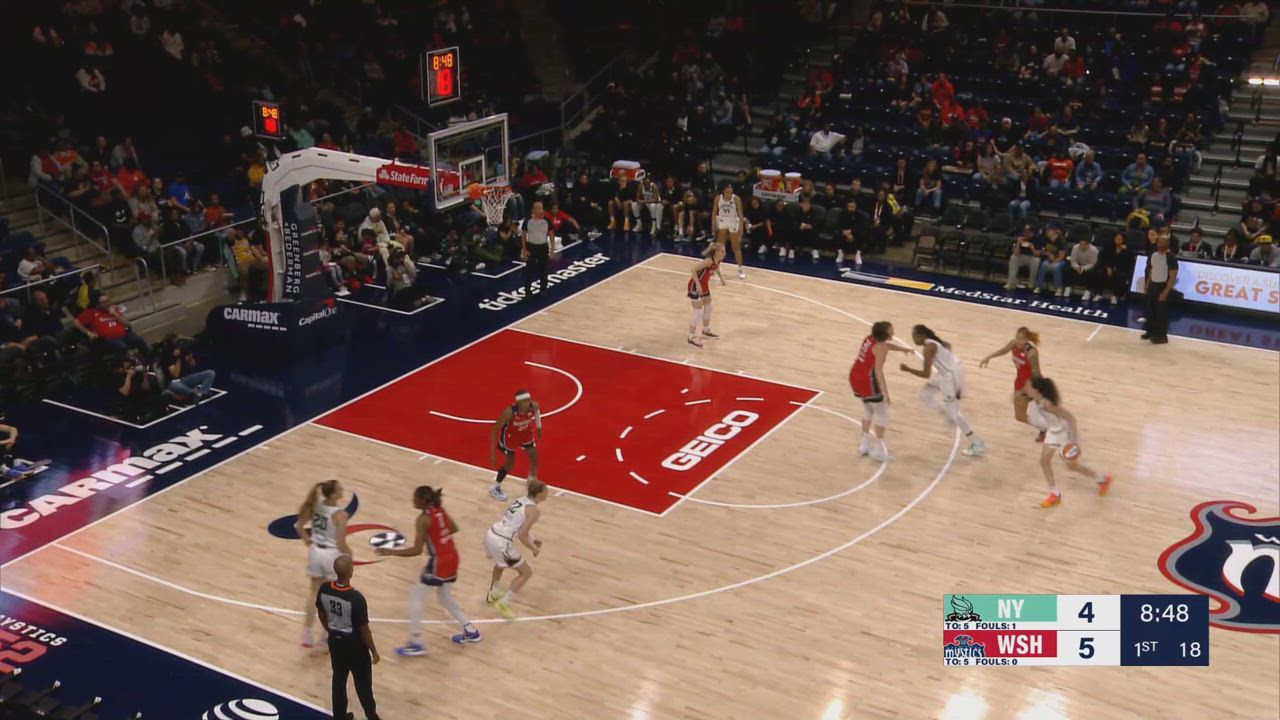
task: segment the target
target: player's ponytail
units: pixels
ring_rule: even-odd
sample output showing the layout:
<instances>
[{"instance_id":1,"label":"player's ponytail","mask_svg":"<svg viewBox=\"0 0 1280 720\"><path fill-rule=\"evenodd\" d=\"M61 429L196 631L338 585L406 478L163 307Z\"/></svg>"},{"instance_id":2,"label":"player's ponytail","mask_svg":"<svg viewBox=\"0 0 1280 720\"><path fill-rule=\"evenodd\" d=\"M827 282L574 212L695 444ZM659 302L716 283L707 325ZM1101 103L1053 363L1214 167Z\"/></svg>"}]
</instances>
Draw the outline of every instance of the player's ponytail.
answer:
<instances>
[{"instance_id":1,"label":"player's ponytail","mask_svg":"<svg viewBox=\"0 0 1280 720\"><path fill-rule=\"evenodd\" d=\"M918 324L913 327L913 332L923 336L927 339L935 341L940 345L948 349L951 347L949 343L943 340L933 331L928 327L922 324Z\"/></svg>"},{"instance_id":2,"label":"player's ponytail","mask_svg":"<svg viewBox=\"0 0 1280 720\"><path fill-rule=\"evenodd\" d=\"M442 501L443 489L435 489L428 485L418 486L415 490L415 499L425 507L439 507Z\"/></svg>"},{"instance_id":3,"label":"player's ponytail","mask_svg":"<svg viewBox=\"0 0 1280 720\"><path fill-rule=\"evenodd\" d=\"M325 491L325 485L335 481L327 481L314 484L305 498L299 509L298 516L298 524L304 523L309 520Z\"/></svg>"},{"instance_id":4,"label":"player's ponytail","mask_svg":"<svg viewBox=\"0 0 1280 720\"><path fill-rule=\"evenodd\" d=\"M1036 332L1024 326L1017 329L1017 333L1022 335L1028 339L1031 343L1040 344L1040 335Z\"/></svg>"}]
</instances>

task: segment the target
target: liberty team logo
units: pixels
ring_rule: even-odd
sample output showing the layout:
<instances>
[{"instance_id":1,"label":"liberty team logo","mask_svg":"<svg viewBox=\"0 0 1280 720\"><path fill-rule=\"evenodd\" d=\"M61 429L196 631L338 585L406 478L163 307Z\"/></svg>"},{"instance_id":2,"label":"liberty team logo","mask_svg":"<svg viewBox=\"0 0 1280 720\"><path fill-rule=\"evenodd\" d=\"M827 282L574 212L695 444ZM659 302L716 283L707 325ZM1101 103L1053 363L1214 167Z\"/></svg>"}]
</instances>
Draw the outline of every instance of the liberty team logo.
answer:
<instances>
[{"instance_id":1,"label":"liberty team logo","mask_svg":"<svg viewBox=\"0 0 1280 720\"><path fill-rule=\"evenodd\" d=\"M950 603L952 612L947 615L945 620L949 622L974 622L981 621L981 617L978 613L974 612L974 607L972 603L962 596L956 595L951 598Z\"/></svg>"},{"instance_id":2,"label":"liberty team logo","mask_svg":"<svg viewBox=\"0 0 1280 720\"><path fill-rule=\"evenodd\" d=\"M1213 598L1220 605L1210 612L1210 624L1221 628L1248 632L1280 633L1280 517L1242 517L1257 513L1256 507L1243 503L1226 501L1209 501L1196 506L1189 514L1196 528L1191 535L1165 550L1157 561L1161 571L1173 582L1187 589Z\"/></svg>"},{"instance_id":3,"label":"liberty team logo","mask_svg":"<svg viewBox=\"0 0 1280 720\"><path fill-rule=\"evenodd\" d=\"M953 642L944 644L944 658L973 658L986 657L985 648L985 643L979 642L974 642L972 637L968 635L958 635L954 637Z\"/></svg>"}]
</instances>

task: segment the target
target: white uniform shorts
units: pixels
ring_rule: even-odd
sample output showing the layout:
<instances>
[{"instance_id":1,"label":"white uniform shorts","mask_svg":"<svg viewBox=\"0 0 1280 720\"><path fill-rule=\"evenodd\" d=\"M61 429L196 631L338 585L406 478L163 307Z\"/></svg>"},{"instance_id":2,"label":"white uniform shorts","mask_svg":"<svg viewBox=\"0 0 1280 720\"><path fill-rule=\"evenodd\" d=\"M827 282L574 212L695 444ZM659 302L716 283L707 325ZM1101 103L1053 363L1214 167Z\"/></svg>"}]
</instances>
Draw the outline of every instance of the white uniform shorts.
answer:
<instances>
[{"instance_id":1,"label":"white uniform shorts","mask_svg":"<svg viewBox=\"0 0 1280 720\"><path fill-rule=\"evenodd\" d=\"M506 568L516 568L524 564L524 559L518 548L514 539L506 539L491 530L486 533L484 541L485 550L496 566Z\"/></svg>"},{"instance_id":2,"label":"white uniform shorts","mask_svg":"<svg viewBox=\"0 0 1280 720\"><path fill-rule=\"evenodd\" d=\"M717 231L721 230L725 230L731 233L738 233L740 229L740 219L736 217L723 217L717 216L716 223Z\"/></svg>"},{"instance_id":3,"label":"white uniform shorts","mask_svg":"<svg viewBox=\"0 0 1280 720\"><path fill-rule=\"evenodd\" d=\"M1049 418L1040 408L1037 404L1033 403L1028 406L1028 417L1032 425L1046 431L1046 435L1043 442L1044 446L1061 447L1072 442L1070 430L1064 423L1055 427L1051 426Z\"/></svg>"},{"instance_id":4,"label":"white uniform shorts","mask_svg":"<svg viewBox=\"0 0 1280 720\"><path fill-rule=\"evenodd\" d=\"M319 547L313 544L309 547L308 575L313 578L322 578L332 581L338 579L333 567L334 561L342 554L337 547Z\"/></svg>"}]
</instances>

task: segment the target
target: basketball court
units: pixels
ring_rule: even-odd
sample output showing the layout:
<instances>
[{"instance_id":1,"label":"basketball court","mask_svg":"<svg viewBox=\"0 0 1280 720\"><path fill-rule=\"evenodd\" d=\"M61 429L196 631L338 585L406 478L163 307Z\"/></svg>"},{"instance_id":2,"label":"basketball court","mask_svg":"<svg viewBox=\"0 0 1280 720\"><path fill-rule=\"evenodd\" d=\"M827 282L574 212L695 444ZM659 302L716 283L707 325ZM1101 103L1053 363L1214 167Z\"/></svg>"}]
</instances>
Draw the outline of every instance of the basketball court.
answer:
<instances>
[{"instance_id":1,"label":"basketball court","mask_svg":"<svg viewBox=\"0 0 1280 720\"><path fill-rule=\"evenodd\" d=\"M714 286L716 339L699 350L685 344L687 258L662 253L589 287L4 567L4 588L213 665L321 709L328 706L328 657L298 646L307 585L303 544L274 536L315 481L337 477L356 498L350 538L383 660L374 670L380 713L387 718L1125 718L1273 718L1280 715L1280 634L1213 628L1209 668L946 668L938 654L944 593L1176 593L1157 562L1164 551L1195 532L1191 510L1209 499L1246 503L1254 520L1278 515L1280 401L1274 352L1184 339L1159 349L1140 344L1131 330L752 268L746 281ZM490 570L480 540L504 507L489 497L488 435L493 421L518 388L530 389L545 413L542 478L554 487L537 532L546 544L510 622L483 604ZM965 412L989 448L982 459L961 456L962 439L916 397L922 381L889 366L891 462L882 465L856 454L861 408L847 389L848 366L871 321L890 319L904 341L913 323L928 323L969 366ZM480 645L452 647L453 623L429 599L426 658L397 658L392 649L404 640L407 601L424 559L377 558L366 541L376 531L413 529L412 489L424 483L443 487L463 559L456 595L485 635ZM1021 324L1041 332L1041 365L1080 420L1084 459L1117 477L1109 497L1058 468L1064 503L1045 511L1034 432L1011 417L1012 366L1005 357L980 370L976 361L1006 343Z\"/></svg>"}]
</instances>

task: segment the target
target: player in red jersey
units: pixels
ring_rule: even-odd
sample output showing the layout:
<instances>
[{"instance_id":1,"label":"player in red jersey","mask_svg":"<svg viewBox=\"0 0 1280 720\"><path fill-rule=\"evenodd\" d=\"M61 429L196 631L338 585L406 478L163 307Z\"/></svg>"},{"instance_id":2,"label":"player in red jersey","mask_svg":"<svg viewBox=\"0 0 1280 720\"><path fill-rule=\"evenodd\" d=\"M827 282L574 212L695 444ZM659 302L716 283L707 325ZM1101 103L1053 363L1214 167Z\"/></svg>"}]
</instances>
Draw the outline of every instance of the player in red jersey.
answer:
<instances>
[{"instance_id":1,"label":"player in red jersey","mask_svg":"<svg viewBox=\"0 0 1280 720\"><path fill-rule=\"evenodd\" d=\"M698 338L697 331L700 321L702 326L702 337L713 338L719 337L711 329L712 303L710 288L710 279L713 274L718 274L720 262L724 259L726 250L723 244L712 241L702 255L702 259L691 269L692 276L687 285L687 295L691 302L693 309L689 326L688 343L696 347L702 347L702 343Z\"/></svg>"},{"instance_id":2,"label":"player in red jersey","mask_svg":"<svg viewBox=\"0 0 1280 720\"><path fill-rule=\"evenodd\" d=\"M542 437L542 425L539 405L531 399L530 393L526 390L518 390L515 396L515 403L505 409L491 429L490 446L490 464L496 464L496 452L501 449L505 457L504 463L498 470L495 482L489 494L504 503L508 498L500 485L514 465L516 448L524 448L530 459L529 480L537 479L539 464L537 441Z\"/></svg>"},{"instance_id":3,"label":"player in red jersey","mask_svg":"<svg viewBox=\"0 0 1280 720\"><path fill-rule=\"evenodd\" d=\"M412 590L409 607L410 637L407 643L396 651L399 656L424 656L426 651L420 640L420 628L423 602L428 587L436 587L439 602L462 627L462 633L452 636L452 641L458 644L479 642L482 637L452 596L450 585L456 581L459 556L453 537L459 529L442 507L442 491L425 485L416 488L413 498L413 506L421 511L415 522L415 538L413 546L397 549L379 548L376 553L381 556L417 557L426 548L429 558L419 581Z\"/></svg>"},{"instance_id":4,"label":"player in red jersey","mask_svg":"<svg viewBox=\"0 0 1280 720\"><path fill-rule=\"evenodd\" d=\"M871 333L863 339L857 356L850 370L849 381L854 393L864 404L864 412L859 455L869 455L881 463L889 460L887 446L884 438L889 418L890 399L884 373L884 363L889 350L911 353L912 349L889 343L893 338L893 325L886 321L880 321L872 324Z\"/></svg>"},{"instance_id":5,"label":"player in red jersey","mask_svg":"<svg viewBox=\"0 0 1280 720\"><path fill-rule=\"evenodd\" d=\"M1028 406L1030 402L1027 392L1031 379L1041 377L1041 372L1037 345L1040 341L1039 334L1026 327L1018 327L1014 338L1003 347L984 358L980 362L980 368L985 368L991 360L1007 353L1011 354L1016 373L1014 382L1013 403L1015 419L1020 422L1032 425L1040 430L1036 442L1043 442L1047 429L1036 425L1028 417Z\"/></svg>"}]
</instances>

